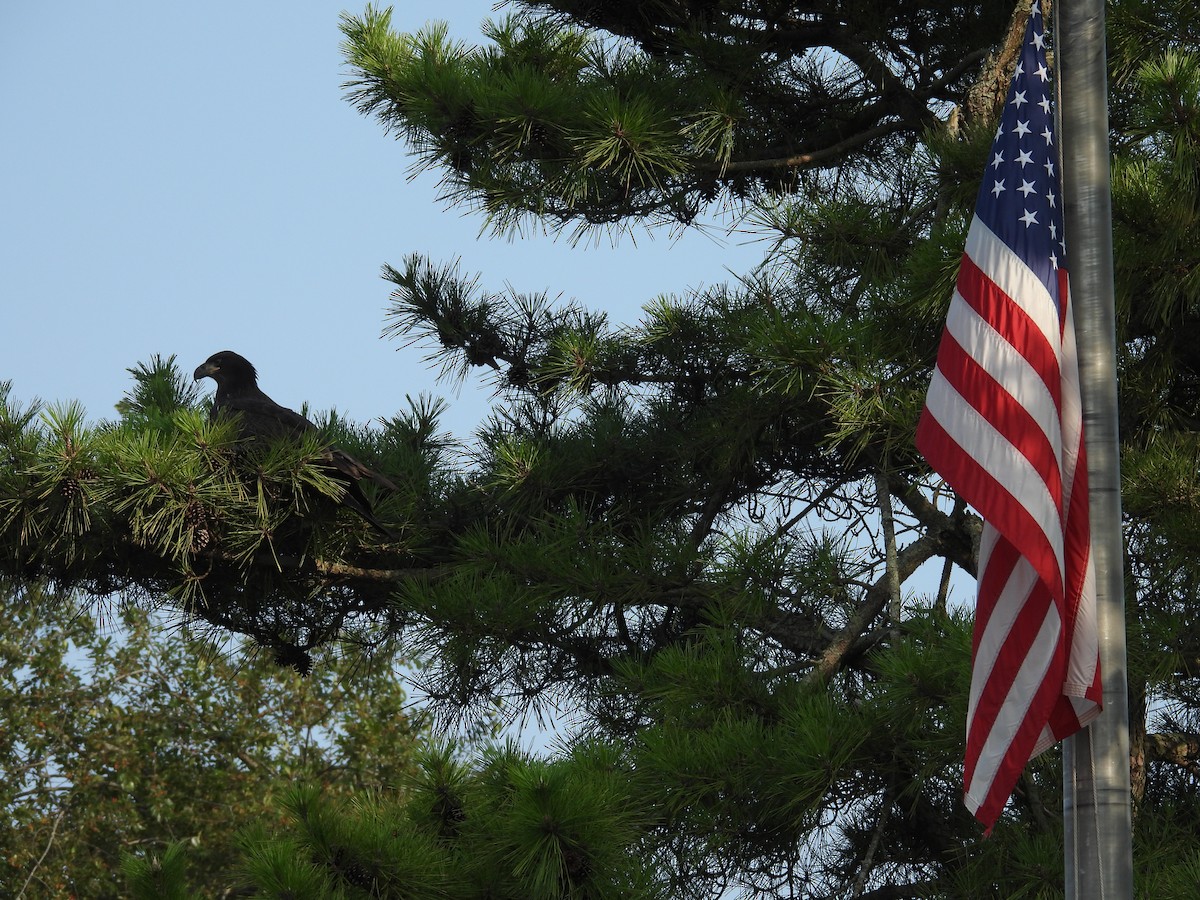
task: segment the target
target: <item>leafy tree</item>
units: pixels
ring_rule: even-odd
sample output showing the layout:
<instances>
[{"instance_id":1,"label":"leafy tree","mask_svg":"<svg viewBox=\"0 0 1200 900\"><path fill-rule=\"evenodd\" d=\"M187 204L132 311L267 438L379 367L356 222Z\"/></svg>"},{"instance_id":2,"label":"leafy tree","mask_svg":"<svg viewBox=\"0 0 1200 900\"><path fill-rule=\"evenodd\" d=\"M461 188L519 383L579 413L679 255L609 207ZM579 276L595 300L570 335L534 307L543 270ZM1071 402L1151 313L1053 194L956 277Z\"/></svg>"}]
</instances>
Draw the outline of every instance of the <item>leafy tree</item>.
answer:
<instances>
[{"instance_id":1,"label":"leafy tree","mask_svg":"<svg viewBox=\"0 0 1200 900\"><path fill-rule=\"evenodd\" d=\"M171 843L187 847L189 896L221 897L237 891L240 873L227 863L236 855L236 833L245 826L279 818L273 795L292 783L321 787L332 797L399 786L411 773L422 728L405 713L406 697L390 670L356 671L350 662L327 658L307 680L258 654L227 653L133 606L94 616L29 585L19 588L5 584L2 593L6 626L0 638L0 701L4 725L0 732L0 883L24 897L125 897L120 870L122 854L134 851L161 853Z\"/></svg>"},{"instance_id":2,"label":"leafy tree","mask_svg":"<svg viewBox=\"0 0 1200 900\"><path fill-rule=\"evenodd\" d=\"M431 348L450 376L481 370L496 385L496 414L465 451L437 433L437 406L422 400L375 432L331 421L330 429L403 486L379 510L401 537L384 544L321 499L333 489L313 474L313 446L244 451L176 397L153 426L133 420L90 428L68 407L38 418L6 401L0 434L8 461L0 476L0 539L14 578L48 580L98 595L132 589L254 639L292 665L326 642L422 657L424 688L438 710L469 719L501 701L515 711L565 706L579 723L574 744L549 760L483 758L450 776L427 764L418 794L362 800L351 809L302 793L287 801L292 824L247 848L265 895L404 896L414 859L432 896L523 896L710 896L1013 897L1060 894L1059 772L1054 754L1032 763L993 838L983 843L959 799L970 620L946 595L952 566L972 574L979 521L930 476L911 443L1024 5L949 2L515 2L516 14L488 25L484 47L453 45L439 27L399 36L376 8L343 20L352 100L408 141L420 164L442 171L450 199L477 207L501 233L544 222L577 230L690 224L721 208L775 238L763 265L734 284L652 301L633 325L534 293L489 291L455 265L413 257L383 271L393 287L389 334ZM1114 0L1110 15L1115 230L1128 552L1134 791L1140 892L1147 897L1193 896L1196 882L1198 711L1194 684L1197 538L1196 341L1200 126L1200 11L1189 1ZM504 824L528 792L562 798L527 832ZM600 785L632 811L617 819L585 789L554 794L554 782ZM928 563L943 574L935 591L912 579ZM465 861L496 860L484 885ZM616 845L649 869L614 862Z\"/></svg>"}]
</instances>

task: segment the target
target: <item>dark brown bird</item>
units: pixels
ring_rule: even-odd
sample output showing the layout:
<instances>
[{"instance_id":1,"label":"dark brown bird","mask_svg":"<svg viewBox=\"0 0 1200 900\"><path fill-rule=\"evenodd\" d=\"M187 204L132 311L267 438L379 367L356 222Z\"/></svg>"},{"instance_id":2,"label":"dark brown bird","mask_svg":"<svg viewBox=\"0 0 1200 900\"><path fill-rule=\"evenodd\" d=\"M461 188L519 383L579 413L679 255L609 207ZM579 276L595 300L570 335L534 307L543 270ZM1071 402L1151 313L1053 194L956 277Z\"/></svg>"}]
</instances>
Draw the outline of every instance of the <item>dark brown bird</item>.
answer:
<instances>
[{"instance_id":1,"label":"dark brown bird","mask_svg":"<svg viewBox=\"0 0 1200 900\"><path fill-rule=\"evenodd\" d=\"M217 391L210 413L210 421L225 416L238 416L240 423L239 435L244 440L275 440L298 437L308 432L317 430L315 425L303 416L276 403L257 386L257 371L250 362L235 352L226 350L213 354L194 371L194 380L210 377L217 383ZM371 504L358 482L364 478L389 491L398 490L393 482L360 462L340 448L331 445L323 452L321 466L330 476L344 485L345 491L341 502L386 536L395 537L374 515Z\"/></svg>"}]
</instances>

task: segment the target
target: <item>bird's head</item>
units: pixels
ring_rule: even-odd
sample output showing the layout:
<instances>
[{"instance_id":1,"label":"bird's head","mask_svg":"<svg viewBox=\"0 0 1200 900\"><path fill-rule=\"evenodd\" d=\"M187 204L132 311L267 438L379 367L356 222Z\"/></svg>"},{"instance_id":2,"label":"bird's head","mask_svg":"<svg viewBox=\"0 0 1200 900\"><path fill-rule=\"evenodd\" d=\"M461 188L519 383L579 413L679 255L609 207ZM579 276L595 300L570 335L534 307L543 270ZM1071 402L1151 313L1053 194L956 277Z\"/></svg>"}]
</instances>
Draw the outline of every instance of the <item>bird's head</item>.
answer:
<instances>
[{"instance_id":1,"label":"bird's head","mask_svg":"<svg viewBox=\"0 0 1200 900\"><path fill-rule=\"evenodd\" d=\"M212 377L219 387L236 384L255 384L257 375L255 368L247 359L232 351L225 350L212 355L194 371L194 381L207 377Z\"/></svg>"}]
</instances>

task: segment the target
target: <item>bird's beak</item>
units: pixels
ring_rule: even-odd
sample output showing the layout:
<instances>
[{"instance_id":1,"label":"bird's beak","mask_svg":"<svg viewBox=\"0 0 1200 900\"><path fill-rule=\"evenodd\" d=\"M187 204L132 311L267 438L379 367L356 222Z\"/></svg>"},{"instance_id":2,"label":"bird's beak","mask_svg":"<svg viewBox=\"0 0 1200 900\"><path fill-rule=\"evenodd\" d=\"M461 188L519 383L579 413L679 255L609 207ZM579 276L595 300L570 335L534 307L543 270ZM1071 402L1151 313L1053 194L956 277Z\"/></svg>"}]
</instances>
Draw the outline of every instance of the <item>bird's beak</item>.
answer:
<instances>
[{"instance_id":1,"label":"bird's beak","mask_svg":"<svg viewBox=\"0 0 1200 900\"><path fill-rule=\"evenodd\" d=\"M197 381L203 378L213 376L216 372L220 371L220 367L210 362L206 362L197 367L194 373L194 380Z\"/></svg>"}]
</instances>

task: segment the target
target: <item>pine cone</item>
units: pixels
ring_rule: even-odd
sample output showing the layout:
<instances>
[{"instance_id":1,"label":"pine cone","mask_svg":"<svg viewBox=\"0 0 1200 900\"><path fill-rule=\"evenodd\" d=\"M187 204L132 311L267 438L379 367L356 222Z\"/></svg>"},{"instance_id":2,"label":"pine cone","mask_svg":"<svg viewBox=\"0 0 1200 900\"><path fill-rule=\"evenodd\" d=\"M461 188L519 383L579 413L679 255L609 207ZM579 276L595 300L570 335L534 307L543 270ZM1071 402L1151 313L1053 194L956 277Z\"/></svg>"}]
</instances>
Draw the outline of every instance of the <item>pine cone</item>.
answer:
<instances>
[{"instance_id":1,"label":"pine cone","mask_svg":"<svg viewBox=\"0 0 1200 900\"><path fill-rule=\"evenodd\" d=\"M292 668L303 677L307 677L311 673L313 666L312 657L304 650L289 644L276 648L275 660L276 664Z\"/></svg>"},{"instance_id":2,"label":"pine cone","mask_svg":"<svg viewBox=\"0 0 1200 900\"><path fill-rule=\"evenodd\" d=\"M72 502L78 499L82 494L82 488L77 478L73 475L69 475L61 480L59 486L59 492L67 502Z\"/></svg>"},{"instance_id":3,"label":"pine cone","mask_svg":"<svg viewBox=\"0 0 1200 900\"><path fill-rule=\"evenodd\" d=\"M532 382L532 378L528 366L521 362L511 364L505 373L506 380L509 386L516 388L523 388L528 386Z\"/></svg>"},{"instance_id":4,"label":"pine cone","mask_svg":"<svg viewBox=\"0 0 1200 900\"><path fill-rule=\"evenodd\" d=\"M194 500L189 503L184 516L185 526L192 532L191 547L191 552L199 552L207 548L212 542L213 537L209 527L207 512L199 501Z\"/></svg>"},{"instance_id":5,"label":"pine cone","mask_svg":"<svg viewBox=\"0 0 1200 900\"><path fill-rule=\"evenodd\" d=\"M367 890L374 886L374 878L369 870L354 858L352 854L346 847L336 847L333 853L332 866L342 879L351 885Z\"/></svg>"},{"instance_id":6,"label":"pine cone","mask_svg":"<svg viewBox=\"0 0 1200 900\"><path fill-rule=\"evenodd\" d=\"M563 852L563 860L567 876L572 882L577 884L585 879L591 874L592 868L588 855L584 850L574 847L566 847Z\"/></svg>"}]
</instances>

